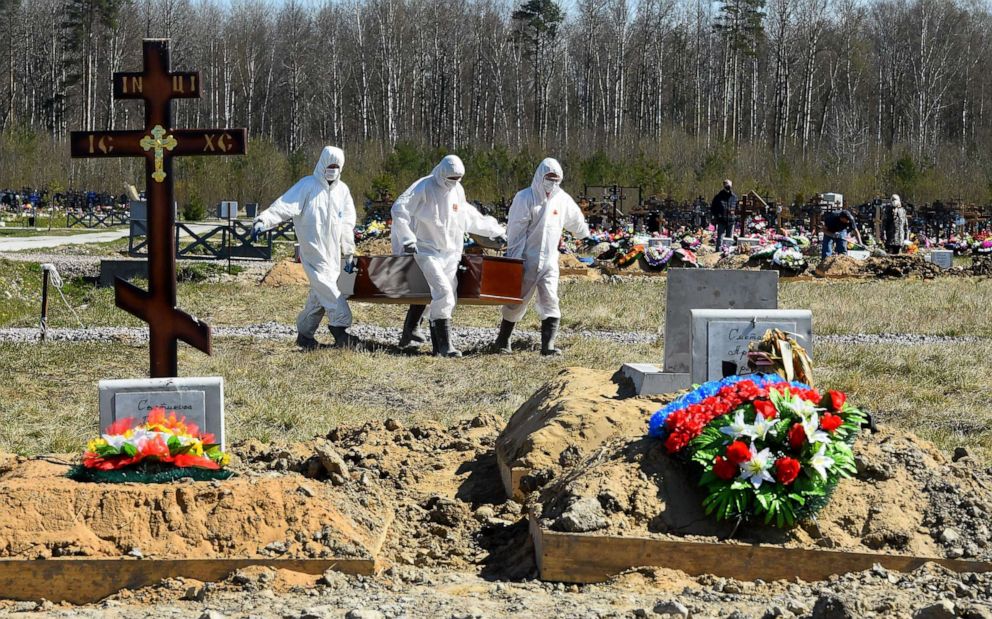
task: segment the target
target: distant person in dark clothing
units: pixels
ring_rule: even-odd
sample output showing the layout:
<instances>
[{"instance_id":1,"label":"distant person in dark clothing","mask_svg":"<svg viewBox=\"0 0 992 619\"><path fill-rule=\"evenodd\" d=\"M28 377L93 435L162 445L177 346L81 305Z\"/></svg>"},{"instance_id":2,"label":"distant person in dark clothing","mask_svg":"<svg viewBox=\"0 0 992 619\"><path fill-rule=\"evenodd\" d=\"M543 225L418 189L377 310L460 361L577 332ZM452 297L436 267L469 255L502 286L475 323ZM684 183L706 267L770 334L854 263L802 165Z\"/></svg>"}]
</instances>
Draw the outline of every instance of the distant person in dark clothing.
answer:
<instances>
[{"instance_id":1,"label":"distant person in dark clothing","mask_svg":"<svg viewBox=\"0 0 992 619\"><path fill-rule=\"evenodd\" d=\"M841 210L825 215L822 222L823 232L823 239L820 257L825 258L833 254L847 254L847 241L849 232L853 232L860 244L862 239L857 229L854 216L848 210Z\"/></svg>"},{"instance_id":2,"label":"distant person in dark clothing","mask_svg":"<svg viewBox=\"0 0 992 619\"><path fill-rule=\"evenodd\" d=\"M718 250L722 247L724 237L733 237L735 225L738 198L732 189L732 181L728 179L723 182L723 188L713 199L710 206L712 223L716 226L715 245Z\"/></svg>"}]
</instances>

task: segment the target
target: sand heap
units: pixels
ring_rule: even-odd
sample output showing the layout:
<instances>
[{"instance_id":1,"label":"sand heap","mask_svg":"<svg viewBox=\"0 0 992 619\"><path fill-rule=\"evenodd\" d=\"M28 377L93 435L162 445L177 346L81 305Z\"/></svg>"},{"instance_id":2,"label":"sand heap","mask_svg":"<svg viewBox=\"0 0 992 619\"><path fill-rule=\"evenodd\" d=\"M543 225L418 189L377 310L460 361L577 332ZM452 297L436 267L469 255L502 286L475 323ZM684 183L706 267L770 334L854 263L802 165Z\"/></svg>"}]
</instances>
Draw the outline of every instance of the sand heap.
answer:
<instances>
[{"instance_id":1,"label":"sand heap","mask_svg":"<svg viewBox=\"0 0 992 619\"><path fill-rule=\"evenodd\" d=\"M594 372L564 373L546 386L516 413L497 441L497 453L513 455L515 463L532 463L536 470L523 478L521 494L537 489L528 499L545 527L560 531L714 541L732 534L732 525L720 523L702 511L702 494L691 466L665 454L661 441L645 436L647 419L659 407L637 398L622 398L622 390L608 374ZM742 526L733 534L736 543L768 542L803 547L992 560L992 535L988 519L992 516L992 470L980 470L968 457L952 463L932 445L911 434L886 428L875 434L865 431L855 448L858 476L841 482L828 505L818 514L817 521L786 531L757 524ZM611 392L618 395L609 409L595 402Z\"/></svg>"},{"instance_id":2,"label":"sand heap","mask_svg":"<svg viewBox=\"0 0 992 619\"><path fill-rule=\"evenodd\" d=\"M5 558L96 557L202 558L221 557L343 558L374 558L394 510L387 496L373 485L338 486L302 477L244 475L222 482L159 484L106 484L78 483L65 478L68 465L51 461L20 459L8 464L0 477L0 556Z\"/></svg>"},{"instance_id":3,"label":"sand heap","mask_svg":"<svg viewBox=\"0 0 992 619\"><path fill-rule=\"evenodd\" d=\"M871 257L864 260L858 260L846 255L837 255L828 257L819 263L814 272L817 277L836 278L849 278L853 277L895 279L914 277L922 279L931 279L950 273L943 270L935 264L918 255L901 255L878 257Z\"/></svg>"},{"instance_id":4,"label":"sand heap","mask_svg":"<svg viewBox=\"0 0 992 619\"><path fill-rule=\"evenodd\" d=\"M261 281L261 286L272 287L297 286L308 286L309 282L303 268L302 264L298 263L291 259L285 259L276 263L266 274Z\"/></svg>"}]
</instances>

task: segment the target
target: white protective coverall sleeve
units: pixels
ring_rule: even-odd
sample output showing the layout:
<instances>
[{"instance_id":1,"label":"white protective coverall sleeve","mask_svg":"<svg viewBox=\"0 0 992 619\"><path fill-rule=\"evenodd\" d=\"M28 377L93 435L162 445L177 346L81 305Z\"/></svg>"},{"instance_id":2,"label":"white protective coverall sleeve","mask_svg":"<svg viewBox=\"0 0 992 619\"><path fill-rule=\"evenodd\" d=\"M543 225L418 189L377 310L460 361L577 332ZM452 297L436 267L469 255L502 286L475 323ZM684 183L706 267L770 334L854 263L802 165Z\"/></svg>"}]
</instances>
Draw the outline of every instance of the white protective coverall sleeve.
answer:
<instances>
[{"instance_id":1,"label":"white protective coverall sleeve","mask_svg":"<svg viewBox=\"0 0 992 619\"><path fill-rule=\"evenodd\" d=\"M509 215L507 256L524 259L524 276L522 290L524 302L517 305L505 305L502 309L503 319L517 323L525 314L529 300L537 293L536 309L541 320L548 318L561 318L558 295L559 271L559 245L563 228L578 238L589 237L589 230L581 210L571 197L557 184L549 194L544 188L544 176L552 172L563 180L563 172L560 164L555 159L547 158L540 163L534 175L531 187L518 192L514 198Z\"/></svg>"},{"instance_id":2,"label":"white protective coverall sleeve","mask_svg":"<svg viewBox=\"0 0 992 619\"><path fill-rule=\"evenodd\" d=\"M347 246L353 251L354 204L348 187L340 179L330 183L324 178L324 170L334 162L344 169L344 154L341 149L329 146L324 148L311 176L302 179L255 219L269 228L292 216L300 249L301 262L310 283L310 292L304 308L297 318L298 331L303 336L312 338L325 312L329 314L331 326L349 327L352 323L352 316L346 299L341 295L337 283L340 272L342 249Z\"/></svg>"},{"instance_id":3,"label":"white protective coverall sleeve","mask_svg":"<svg viewBox=\"0 0 992 619\"><path fill-rule=\"evenodd\" d=\"M391 208L391 247L394 255L404 255L404 245L416 242L416 235L410 213L416 209L425 192L416 190L420 184L431 179L431 177L423 177L414 183L396 199Z\"/></svg>"}]
</instances>

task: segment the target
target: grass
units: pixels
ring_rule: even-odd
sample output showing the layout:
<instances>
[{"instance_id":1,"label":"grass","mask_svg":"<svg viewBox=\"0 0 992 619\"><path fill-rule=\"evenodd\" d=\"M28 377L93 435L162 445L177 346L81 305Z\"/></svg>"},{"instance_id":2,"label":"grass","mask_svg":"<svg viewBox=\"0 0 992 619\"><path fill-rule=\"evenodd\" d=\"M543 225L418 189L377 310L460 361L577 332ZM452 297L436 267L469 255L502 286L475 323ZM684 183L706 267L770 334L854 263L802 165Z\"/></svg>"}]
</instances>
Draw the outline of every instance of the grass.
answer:
<instances>
[{"instance_id":1,"label":"grass","mask_svg":"<svg viewBox=\"0 0 992 619\"><path fill-rule=\"evenodd\" d=\"M447 421L487 412L507 417L544 382L568 364L615 371L625 359L661 358L661 349L653 346L623 346L597 340L567 338L567 359L545 359L533 352L522 352L509 357L470 355L458 361L422 356L413 357L387 352L361 352L325 350L307 354L298 351L287 341L217 340L212 358L183 346L179 361L184 375L224 376L229 439L302 439L325 433L340 423L354 424L393 417L407 423L419 420ZM0 374L7 378L0 383L0 451L30 454L80 450L88 436L98 432L96 385L100 379L135 377L146 372L147 350L143 345L120 343L50 343L41 344L0 344Z\"/></svg>"},{"instance_id":2,"label":"grass","mask_svg":"<svg viewBox=\"0 0 992 619\"><path fill-rule=\"evenodd\" d=\"M531 352L505 357L474 355L459 361L400 356L384 352L321 351L310 355L297 352L288 341L216 340L213 358L182 347L182 374L225 376L230 439L300 439L323 433L336 424L394 417L406 422L427 419L445 421L486 411L508 417L533 391L566 364L614 370L624 361L661 360L661 344L626 346L572 336L564 339L570 355L564 360L543 360ZM915 431L947 450L962 444L974 448L981 459L992 463L992 323L988 318L992 301L992 281L949 278L930 281L822 281L782 282L779 307L811 309L817 334L900 332L981 338L977 342L948 345L864 345L816 344L816 368L819 383L848 391L856 402L865 404L882 422ZM146 372L147 347L128 343L0 344L0 450L27 454L78 450L87 436L97 432L96 384L100 379L141 376ZM275 289L258 286L250 271L218 283L201 280L215 274L217 265L198 263L178 289L182 307L215 325L239 325L269 321L292 323L307 293L305 287ZM631 278L620 284L584 281L562 281L561 291L565 328L662 332L666 292L665 278ZM40 269L37 265L0 260L0 326L36 326L40 297ZM64 292L87 326L142 324L114 307L112 290L72 279ZM405 306L353 304L356 322L399 326ZM495 326L500 318L494 307L459 307L455 315L456 325ZM50 325L76 326L60 299L52 299ZM531 311L521 326L535 329L537 318Z\"/></svg>"},{"instance_id":3,"label":"grass","mask_svg":"<svg viewBox=\"0 0 992 619\"><path fill-rule=\"evenodd\" d=\"M391 417L406 423L428 420L444 422L485 412L507 417L544 382L568 364L614 371L624 361L661 358L660 346L627 346L573 337L566 339L567 358L548 361L529 351L507 357L472 355L458 361L420 356L410 357L387 352L320 351L310 354L298 352L286 341L217 340L213 358L184 347L179 361L185 375L224 375L229 439L296 440L324 434L337 424L354 424ZM986 363L962 363L962 359L992 358L992 341L967 346L844 346L826 343L817 347L817 382L847 391L853 400L871 410L880 422L915 432L948 451L960 445L972 447L979 459L992 463L992 366ZM0 373L7 378L0 385L0 450L25 454L78 451L97 429L96 383L101 379L141 376L148 360L145 346L133 344L0 344Z\"/></svg>"},{"instance_id":4,"label":"grass","mask_svg":"<svg viewBox=\"0 0 992 619\"><path fill-rule=\"evenodd\" d=\"M943 278L935 280L843 280L785 281L780 286L779 307L812 310L816 334L885 333L912 333L934 335L992 337L992 321L987 319L992 305L992 281L986 278ZM560 291L564 329L663 332L666 294L666 278L644 277L613 284L601 281L563 280ZM214 325L239 325L272 321L292 324L307 295L306 287L267 288L256 284L257 277L247 272L239 278L221 282L189 282L178 285L179 303L184 309ZM36 324L40 299L40 275L25 276L25 266L0 259L0 298L11 298L11 307L0 309L0 326L31 326ZM115 308L112 290L75 281L66 296L87 326L138 326L138 322ZM356 322L389 325L401 324L406 306L354 303L352 307ZM492 307L464 306L455 310L455 325L494 326L499 322L498 312ZM50 321L51 326L75 326L73 317L59 302L52 305ZM528 312L521 326L532 329L539 325L535 312ZM12 279L19 283L12 289Z\"/></svg>"}]
</instances>

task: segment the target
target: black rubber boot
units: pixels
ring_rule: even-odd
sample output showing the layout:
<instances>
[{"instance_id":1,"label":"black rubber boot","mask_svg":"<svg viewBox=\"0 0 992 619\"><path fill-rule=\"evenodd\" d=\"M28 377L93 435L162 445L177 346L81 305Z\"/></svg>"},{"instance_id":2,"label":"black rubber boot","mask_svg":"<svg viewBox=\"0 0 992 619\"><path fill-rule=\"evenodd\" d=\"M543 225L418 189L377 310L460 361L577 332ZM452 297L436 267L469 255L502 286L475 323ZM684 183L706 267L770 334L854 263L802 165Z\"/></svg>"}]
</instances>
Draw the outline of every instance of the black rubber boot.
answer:
<instances>
[{"instance_id":1,"label":"black rubber boot","mask_svg":"<svg viewBox=\"0 0 992 619\"><path fill-rule=\"evenodd\" d=\"M355 348L359 346L361 342L358 338L348 333L346 327L330 326L330 331L334 338L335 342L334 346L337 348Z\"/></svg>"},{"instance_id":2,"label":"black rubber boot","mask_svg":"<svg viewBox=\"0 0 992 619\"><path fill-rule=\"evenodd\" d=\"M437 356L439 355L439 343L440 337L437 332L437 329L435 325L435 321L429 321L429 325L430 337L432 348L432 355Z\"/></svg>"},{"instance_id":3,"label":"black rubber boot","mask_svg":"<svg viewBox=\"0 0 992 619\"><path fill-rule=\"evenodd\" d=\"M315 339L298 334L296 341L296 345L304 351L311 351L316 350L321 347L320 343Z\"/></svg>"},{"instance_id":4,"label":"black rubber boot","mask_svg":"<svg viewBox=\"0 0 992 619\"><path fill-rule=\"evenodd\" d=\"M515 323L504 319L501 323L498 336L493 346L498 354L512 354L511 337L515 324Z\"/></svg>"},{"instance_id":5,"label":"black rubber boot","mask_svg":"<svg viewBox=\"0 0 992 619\"><path fill-rule=\"evenodd\" d=\"M461 357L462 353L454 348L451 343L451 326L450 319L440 319L433 321L432 326L435 333L432 334L437 341L437 345L434 353L436 356L449 357Z\"/></svg>"},{"instance_id":6,"label":"black rubber boot","mask_svg":"<svg viewBox=\"0 0 992 619\"><path fill-rule=\"evenodd\" d=\"M410 305L404 322L403 329L399 342L399 348L406 348L426 342L426 336L419 328L420 322L427 308L427 305Z\"/></svg>"},{"instance_id":7,"label":"black rubber boot","mask_svg":"<svg viewBox=\"0 0 992 619\"><path fill-rule=\"evenodd\" d=\"M563 355L562 351L555 347L555 342L558 334L560 323L560 318L545 318L541 324L541 355L546 356L554 356Z\"/></svg>"}]
</instances>

